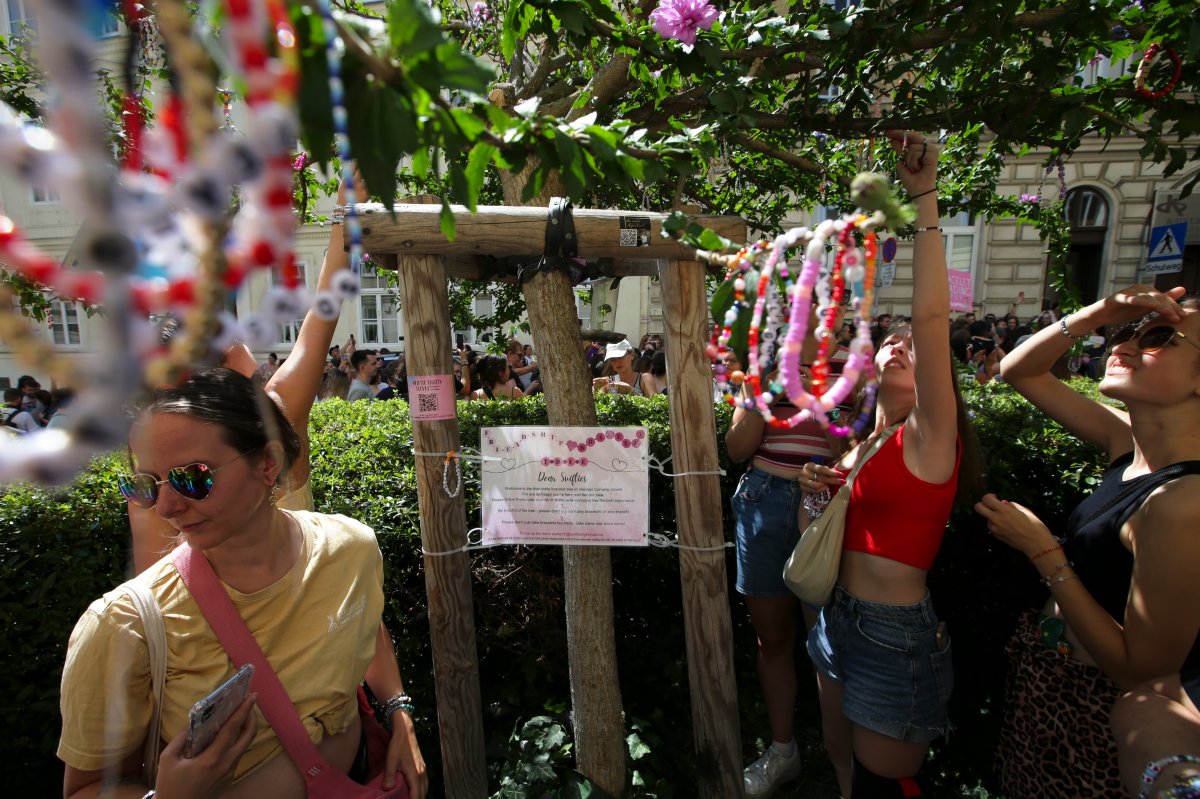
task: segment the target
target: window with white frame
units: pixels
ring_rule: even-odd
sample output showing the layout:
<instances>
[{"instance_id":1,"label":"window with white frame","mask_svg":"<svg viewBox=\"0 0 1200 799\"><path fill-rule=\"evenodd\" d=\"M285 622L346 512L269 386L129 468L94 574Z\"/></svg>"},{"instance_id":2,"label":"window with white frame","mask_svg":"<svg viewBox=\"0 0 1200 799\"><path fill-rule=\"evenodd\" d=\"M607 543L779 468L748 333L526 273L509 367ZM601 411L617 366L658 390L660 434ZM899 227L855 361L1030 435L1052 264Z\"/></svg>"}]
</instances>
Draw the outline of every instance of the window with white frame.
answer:
<instances>
[{"instance_id":1,"label":"window with white frame","mask_svg":"<svg viewBox=\"0 0 1200 799\"><path fill-rule=\"evenodd\" d=\"M35 184L30 186L31 198L33 204L38 205L45 205L61 203L61 196L57 190L48 186Z\"/></svg>"},{"instance_id":2,"label":"window with white frame","mask_svg":"<svg viewBox=\"0 0 1200 799\"><path fill-rule=\"evenodd\" d=\"M53 299L51 303L47 321L47 325L54 345L63 348L78 348L82 346L81 312L78 304L60 299Z\"/></svg>"},{"instance_id":3,"label":"window with white frame","mask_svg":"<svg viewBox=\"0 0 1200 799\"><path fill-rule=\"evenodd\" d=\"M20 36L27 30L37 32L37 21L32 0L7 0L9 31L12 36Z\"/></svg>"},{"instance_id":4,"label":"window with white frame","mask_svg":"<svg viewBox=\"0 0 1200 799\"><path fill-rule=\"evenodd\" d=\"M294 320L278 323L277 328L276 341L277 345L290 345L295 343L301 326L303 322L303 317ZM270 269L270 284L272 288L285 285L283 278L282 271L277 265ZM302 286L307 286L307 263L302 261L296 261L296 271Z\"/></svg>"},{"instance_id":5,"label":"window with white frame","mask_svg":"<svg viewBox=\"0 0 1200 799\"><path fill-rule=\"evenodd\" d=\"M486 317L491 315L494 310L493 298L489 295L479 295L472 300L471 311L475 317ZM464 343L474 345L481 343L481 336L490 330L470 327L466 329L458 329L454 330L455 342L460 335Z\"/></svg>"},{"instance_id":6,"label":"window with white frame","mask_svg":"<svg viewBox=\"0 0 1200 799\"><path fill-rule=\"evenodd\" d=\"M972 295L977 297L981 287L975 283L979 277L974 267L980 237L976 220L973 214L966 211L951 217L943 217L939 223L942 229L942 235L948 269L963 271L971 274Z\"/></svg>"},{"instance_id":7,"label":"window with white frame","mask_svg":"<svg viewBox=\"0 0 1200 799\"><path fill-rule=\"evenodd\" d=\"M390 284L385 274L381 274L374 263L369 261L363 264L360 275L362 288L359 298L360 322L360 338L362 344L388 346L403 342L403 332L401 310L397 287Z\"/></svg>"},{"instance_id":8,"label":"window with white frame","mask_svg":"<svg viewBox=\"0 0 1200 799\"><path fill-rule=\"evenodd\" d=\"M1093 86L1101 80L1111 80L1130 75L1134 65L1140 61L1140 54L1134 54L1129 57L1114 60L1104 55L1098 55L1082 66L1076 73L1083 87Z\"/></svg>"}]
</instances>

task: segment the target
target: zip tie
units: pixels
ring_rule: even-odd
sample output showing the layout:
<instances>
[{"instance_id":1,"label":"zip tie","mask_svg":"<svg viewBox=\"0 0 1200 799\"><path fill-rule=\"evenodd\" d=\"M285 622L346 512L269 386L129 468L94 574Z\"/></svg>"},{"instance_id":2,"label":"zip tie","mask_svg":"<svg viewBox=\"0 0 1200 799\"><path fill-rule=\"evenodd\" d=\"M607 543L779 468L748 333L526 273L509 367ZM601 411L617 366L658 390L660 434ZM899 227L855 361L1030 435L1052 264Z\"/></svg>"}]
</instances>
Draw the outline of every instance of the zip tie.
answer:
<instances>
[{"instance_id":1,"label":"zip tie","mask_svg":"<svg viewBox=\"0 0 1200 799\"><path fill-rule=\"evenodd\" d=\"M647 533L647 541L650 546L662 548L675 548L683 550L702 552L710 552L721 551L734 546L734 542L725 542L719 545L706 547L699 547L680 544L678 538L673 538L667 535L658 533Z\"/></svg>"},{"instance_id":2,"label":"zip tie","mask_svg":"<svg viewBox=\"0 0 1200 799\"><path fill-rule=\"evenodd\" d=\"M665 470L666 465L672 460L673 456L669 456L664 460L660 460L654 456L649 456L647 460L648 467L656 470L665 477L678 477L698 475L709 475L726 476L726 471L722 469L711 471L688 471L677 473L670 473Z\"/></svg>"},{"instance_id":3,"label":"zip tie","mask_svg":"<svg viewBox=\"0 0 1200 799\"><path fill-rule=\"evenodd\" d=\"M438 552L429 551L423 545L421 551L424 556L433 557L447 556L472 551L490 548L482 543L483 527L470 529L467 533L467 542L462 547L450 550ZM474 540L472 540L472 535L476 533L480 535Z\"/></svg>"}]
</instances>

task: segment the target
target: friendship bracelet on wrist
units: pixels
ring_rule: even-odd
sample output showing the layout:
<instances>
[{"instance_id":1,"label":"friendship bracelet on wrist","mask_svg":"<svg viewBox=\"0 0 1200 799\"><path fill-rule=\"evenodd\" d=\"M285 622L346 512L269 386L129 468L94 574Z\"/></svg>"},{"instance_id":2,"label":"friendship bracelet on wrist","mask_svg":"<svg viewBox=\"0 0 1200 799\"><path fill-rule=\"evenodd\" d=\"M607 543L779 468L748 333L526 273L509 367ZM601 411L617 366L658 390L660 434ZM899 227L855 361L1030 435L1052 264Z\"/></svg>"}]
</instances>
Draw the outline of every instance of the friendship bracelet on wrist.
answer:
<instances>
[{"instance_id":1,"label":"friendship bracelet on wrist","mask_svg":"<svg viewBox=\"0 0 1200 799\"><path fill-rule=\"evenodd\" d=\"M909 201L914 200L920 197L933 193L937 191L937 186L919 193L909 196Z\"/></svg>"},{"instance_id":2,"label":"friendship bracelet on wrist","mask_svg":"<svg viewBox=\"0 0 1200 799\"><path fill-rule=\"evenodd\" d=\"M1042 578L1042 582L1048 586L1050 585L1052 580L1053 580L1064 570L1073 568L1073 564L1069 561L1064 561L1055 567L1049 574Z\"/></svg>"},{"instance_id":3,"label":"friendship bracelet on wrist","mask_svg":"<svg viewBox=\"0 0 1200 799\"><path fill-rule=\"evenodd\" d=\"M1063 551L1063 547L1057 543L1056 545L1041 551L1029 557L1029 561L1034 561L1046 555L1056 551Z\"/></svg>"},{"instance_id":4,"label":"friendship bracelet on wrist","mask_svg":"<svg viewBox=\"0 0 1200 799\"><path fill-rule=\"evenodd\" d=\"M1065 336L1076 341L1082 341L1089 338L1090 333L1083 335L1075 335L1070 332L1068 328L1068 318L1071 317L1064 316L1059 321L1060 332Z\"/></svg>"},{"instance_id":5,"label":"friendship bracelet on wrist","mask_svg":"<svg viewBox=\"0 0 1200 799\"><path fill-rule=\"evenodd\" d=\"M915 233L921 233L925 232L936 231L940 232L942 228L937 225L932 226L919 227L915 228Z\"/></svg>"},{"instance_id":6,"label":"friendship bracelet on wrist","mask_svg":"<svg viewBox=\"0 0 1200 799\"><path fill-rule=\"evenodd\" d=\"M411 716L415 710L415 706L411 697L406 693L402 691L394 695L383 702L382 709L384 718L390 721L391 716L398 710L403 710Z\"/></svg>"},{"instance_id":7,"label":"friendship bracelet on wrist","mask_svg":"<svg viewBox=\"0 0 1200 799\"><path fill-rule=\"evenodd\" d=\"M1052 589L1055 585L1069 581L1080 579L1080 577L1076 574L1071 574L1053 579L1048 579L1044 581L1047 587Z\"/></svg>"}]
</instances>

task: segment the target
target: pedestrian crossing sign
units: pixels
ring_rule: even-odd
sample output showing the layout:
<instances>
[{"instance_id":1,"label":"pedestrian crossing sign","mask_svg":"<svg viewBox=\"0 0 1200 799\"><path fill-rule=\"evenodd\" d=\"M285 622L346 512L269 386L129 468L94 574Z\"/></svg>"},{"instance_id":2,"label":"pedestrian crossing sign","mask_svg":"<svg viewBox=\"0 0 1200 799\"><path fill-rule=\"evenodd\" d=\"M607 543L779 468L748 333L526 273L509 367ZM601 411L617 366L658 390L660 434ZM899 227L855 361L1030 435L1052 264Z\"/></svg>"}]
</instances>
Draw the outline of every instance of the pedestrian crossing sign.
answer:
<instances>
[{"instance_id":1,"label":"pedestrian crossing sign","mask_svg":"<svg viewBox=\"0 0 1200 799\"><path fill-rule=\"evenodd\" d=\"M1151 232L1146 265L1143 271L1148 274L1154 274L1178 272L1182 270L1183 254L1187 233L1187 222L1152 227Z\"/></svg>"}]
</instances>

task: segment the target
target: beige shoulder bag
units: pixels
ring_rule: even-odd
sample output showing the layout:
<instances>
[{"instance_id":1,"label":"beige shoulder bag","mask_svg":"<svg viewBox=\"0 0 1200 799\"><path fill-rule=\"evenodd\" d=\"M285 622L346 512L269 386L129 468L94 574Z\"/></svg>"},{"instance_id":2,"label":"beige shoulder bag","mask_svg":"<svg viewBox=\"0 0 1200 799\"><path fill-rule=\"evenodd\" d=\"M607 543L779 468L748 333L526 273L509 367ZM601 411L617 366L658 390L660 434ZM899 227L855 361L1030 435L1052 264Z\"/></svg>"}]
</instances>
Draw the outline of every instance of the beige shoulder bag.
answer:
<instances>
[{"instance_id":1,"label":"beige shoulder bag","mask_svg":"<svg viewBox=\"0 0 1200 799\"><path fill-rule=\"evenodd\" d=\"M154 700L146 742L144 757L144 775L150 788L155 786L161 738L161 718L166 671L166 640L164 623L160 607L152 592L146 586L131 580L122 586L131 599L143 623L149 658Z\"/></svg>"},{"instance_id":2,"label":"beige shoulder bag","mask_svg":"<svg viewBox=\"0 0 1200 799\"><path fill-rule=\"evenodd\" d=\"M897 425L887 429L872 443L818 518L811 523L802 535L784 568L783 577L788 588L807 604L821 607L828 603L839 572L847 508L853 482L858 473L865 464L898 429Z\"/></svg>"}]
</instances>

